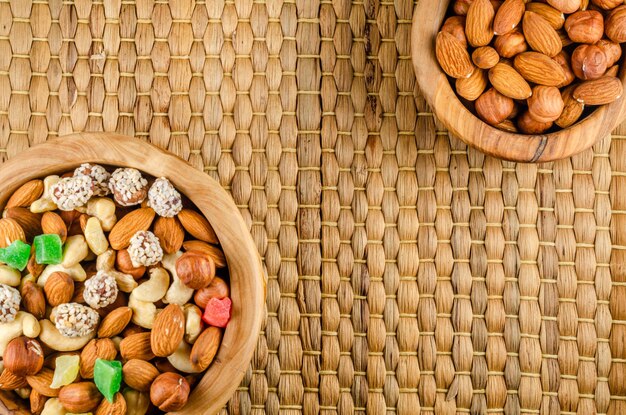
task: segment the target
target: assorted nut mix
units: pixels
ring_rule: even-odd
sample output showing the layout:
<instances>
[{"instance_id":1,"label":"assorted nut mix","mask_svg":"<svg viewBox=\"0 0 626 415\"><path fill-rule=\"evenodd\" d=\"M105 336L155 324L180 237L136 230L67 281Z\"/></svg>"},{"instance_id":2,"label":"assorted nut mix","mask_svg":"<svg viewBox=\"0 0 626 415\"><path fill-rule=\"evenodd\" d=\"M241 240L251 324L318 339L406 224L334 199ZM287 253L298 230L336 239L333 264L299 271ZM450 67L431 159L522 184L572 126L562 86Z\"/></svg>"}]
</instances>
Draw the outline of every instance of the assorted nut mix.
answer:
<instances>
[{"instance_id":1,"label":"assorted nut mix","mask_svg":"<svg viewBox=\"0 0 626 415\"><path fill-rule=\"evenodd\" d=\"M176 411L184 408L192 388L212 362L221 343L223 331L230 319L232 305L225 259L214 231L208 221L186 201L167 178L150 178L133 168L120 168L110 173L104 166L84 164L72 172L25 183L8 199L0 224L0 390L15 391L16 395L28 401L32 413L47 415L86 413L101 415L143 414Z\"/></svg>"},{"instance_id":2,"label":"assorted nut mix","mask_svg":"<svg viewBox=\"0 0 626 415\"><path fill-rule=\"evenodd\" d=\"M626 42L626 7L622 1L602 0L548 0L544 2L523 0L456 0L451 7L452 15L445 20L436 38L436 57L443 71L455 80L455 88L463 103L486 123L508 132L534 134L571 126L587 113L586 107L608 104L623 96L623 84L617 76L619 69L618 62L622 54L620 43Z\"/></svg>"}]
</instances>

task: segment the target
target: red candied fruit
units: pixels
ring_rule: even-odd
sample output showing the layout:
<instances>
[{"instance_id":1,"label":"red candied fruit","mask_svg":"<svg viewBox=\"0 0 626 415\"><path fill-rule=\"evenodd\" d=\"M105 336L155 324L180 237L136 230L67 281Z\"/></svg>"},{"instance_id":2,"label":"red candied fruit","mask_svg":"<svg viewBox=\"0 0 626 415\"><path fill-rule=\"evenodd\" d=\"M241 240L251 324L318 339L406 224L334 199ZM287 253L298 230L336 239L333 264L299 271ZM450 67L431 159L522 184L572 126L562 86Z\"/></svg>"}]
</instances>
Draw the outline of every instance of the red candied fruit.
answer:
<instances>
[{"instance_id":1,"label":"red candied fruit","mask_svg":"<svg viewBox=\"0 0 626 415\"><path fill-rule=\"evenodd\" d=\"M231 312L232 302L229 297L221 299L211 298L208 302L202 318L204 322L212 326L225 328L227 325L231 317Z\"/></svg>"}]
</instances>

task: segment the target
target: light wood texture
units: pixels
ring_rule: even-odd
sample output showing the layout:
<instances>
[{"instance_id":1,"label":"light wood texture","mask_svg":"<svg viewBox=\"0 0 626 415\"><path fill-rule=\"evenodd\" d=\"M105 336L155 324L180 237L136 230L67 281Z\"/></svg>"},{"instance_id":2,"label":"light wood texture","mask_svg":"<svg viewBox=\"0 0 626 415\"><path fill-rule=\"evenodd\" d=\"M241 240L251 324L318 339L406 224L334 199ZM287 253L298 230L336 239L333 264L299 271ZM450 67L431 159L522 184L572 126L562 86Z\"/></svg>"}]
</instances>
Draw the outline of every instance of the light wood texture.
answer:
<instances>
[{"instance_id":1,"label":"light wood texture","mask_svg":"<svg viewBox=\"0 0 626 415\"><path fill-rule=\"evenodd\" d=\"M590 147L599 139L609 134L624 118L626 107L626 101L623 97L608 105L599 108L583 120L567 129L548 134L530 135L506 133L483 122L462 104L436 60L435 53L435 38L443 21L450 2L434 0L421 0L416 5L413 16L411 52L420 89L435 114L452 133L468 144L473 146L490 155L509 160L527 162L544 162L568 157ZM619 77L625 84L625 72L622 64Z\"/></svg>"},{"instance_id":2,"label":"light wood texture","mask_svg":"<svg viewBox=\"0 0 626 415\"><path fill-rule=\"evenodd\" d=\"M200 209L212 225L219 239L227 260L231 279L232 317L215 360L194 390L186 407L180 414L213 414L223 407L238 386L246 371L256 345L264 313L266 281L258 253L245 223L232 199L215 180L195 169L186 162L144 141L112 133L80 133L54 139L23 152L3 164L0 169L0 205L4 204L17 187L30 179L67 171L85 162L137 168L156 177L165 176Z\"/></svg>"}]
</instances>

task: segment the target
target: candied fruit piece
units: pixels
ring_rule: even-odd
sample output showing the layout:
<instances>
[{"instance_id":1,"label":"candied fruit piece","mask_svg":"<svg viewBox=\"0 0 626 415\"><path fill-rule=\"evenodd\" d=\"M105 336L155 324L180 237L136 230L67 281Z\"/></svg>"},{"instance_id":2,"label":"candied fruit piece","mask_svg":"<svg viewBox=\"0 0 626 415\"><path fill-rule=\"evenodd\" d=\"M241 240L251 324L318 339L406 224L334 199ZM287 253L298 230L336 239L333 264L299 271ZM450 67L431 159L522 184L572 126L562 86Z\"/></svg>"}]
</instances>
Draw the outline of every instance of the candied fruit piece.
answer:
<instances>
[{"instance_id":1,"label":"candied fruit piece","mask_svg":"<svg viewBox=\"0 0 626 415\"><path fill-rule=\"evenodd\" d=\"M13 268L23 271L26 267L30 258L31 246L20 240L15 240L12 244L5 248L0 248L0 261L4 263Z\"/></svg>"},{"instance_id":2,"label":"candied fruit piece","mask_svg":"<svg viewBox=\"0 0 626 415\"><path fill-rule=\"evenodd\" d=\"M35 237L33 242L35 250L35 259L38 264L57 264L61 263L63 254L62 243L60 236L57 234L43 234Z\"/></svg>"},{"instance_id":3,"label":"candied fruit piece","mask_svg":"<svg viewBox=\"0 0 626 415\"><path fill-rule=\"evenodd\" d=\"M63 355L56 358L55 363L56 364L52 382L50 387L55 389L72 383L78 376L80 365L80 355Z\"/></svg>"},{"instance_id":4,"label":"candied fruit piece","mask_svg":"<svg viewBox=\"0 0 626 415\"><path fill-rule=\"evenodd\" d=\"M94 381L98 389L109 402L113 402L115 395L119 390L122 382L122 365L120 361L112 360L111 361L100 359L96 359L94 370Z\"/></svg>"},{"instance_id":5,"label":"candied fruit piece","mask_svg":"<svg viewBox=\"0 0 626 415\"><path fill-rule=\"evenodd\" d=\"M232 302L229 297L221 299L211 298L208 302L202 318L204 322L212 326L225 328L226 327L231 317L231 312Z\"/></svg>"}]
</instances>

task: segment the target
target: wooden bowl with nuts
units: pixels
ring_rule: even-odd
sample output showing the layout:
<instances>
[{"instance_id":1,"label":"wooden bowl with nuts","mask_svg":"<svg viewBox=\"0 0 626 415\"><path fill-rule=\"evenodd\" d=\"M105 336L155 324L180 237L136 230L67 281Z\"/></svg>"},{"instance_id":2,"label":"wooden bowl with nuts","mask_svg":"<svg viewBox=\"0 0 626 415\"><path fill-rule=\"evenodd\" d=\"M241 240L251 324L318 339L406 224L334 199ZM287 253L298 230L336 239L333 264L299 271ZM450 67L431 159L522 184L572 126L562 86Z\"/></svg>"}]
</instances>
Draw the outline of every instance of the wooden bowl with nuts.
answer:
<instances>
[{"instance_id":1,"label":"wooden bowl with nuts","mask_svg":"<svg viewBox=\"0 0 626 415\"><path fill-rule=\"evenodd\" d=\"M622 63L622 43L626 41L626 5L617 0L548 0L544 2L519 0L460 0L446 1L424 0L417 3L414 13L412 32L412 59L421 91L435 114L450 131L465 142L490 155L509 160L524 162L543 162L569 157L590 147L599 139L609 134L626 116L626 101L622 94L626 77Z\"/></svg>"},{"instance_id":2,"label":"wooden bowl with nuts","mask_svg":"<svg viewBox=\"0 0 626 415\"><path fill-rule=\"evenodd\" d=\"M0 233L0 413L41 414L89 413L105 415L176 413L181 414L212 414L219 411L238 387L253 355L264 314L266 279L256 247L237 206L217 182L180 159L141 140L110 133L80 133L46 141L10 159L0 167L0 204L3 208Z\"/></svg>"}]
</instances>

